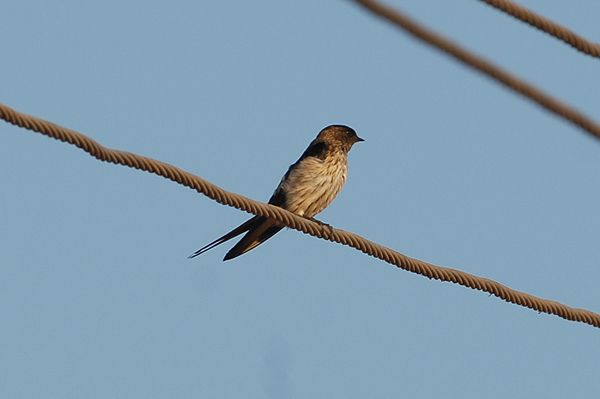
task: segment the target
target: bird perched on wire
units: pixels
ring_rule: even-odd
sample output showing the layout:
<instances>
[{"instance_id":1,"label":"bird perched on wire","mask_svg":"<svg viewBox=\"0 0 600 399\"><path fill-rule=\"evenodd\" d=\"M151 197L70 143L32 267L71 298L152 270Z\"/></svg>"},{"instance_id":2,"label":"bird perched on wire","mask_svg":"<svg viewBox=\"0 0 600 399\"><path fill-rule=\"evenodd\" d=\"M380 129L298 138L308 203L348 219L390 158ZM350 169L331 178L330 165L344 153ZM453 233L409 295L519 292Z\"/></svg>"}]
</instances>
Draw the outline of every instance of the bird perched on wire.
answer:
<instances>
[{"instance_id":1,"label":"bird perched on wire","mask_svg":"<svg viewBox=\"0 0 600 399\"><path fill-rule=\"evenodd\" d=\"M285 209L300 216L311 218L326 208L333 200L345 184L348 169L347 154L355 143L363 141L352 128L341 125L332 125L321 130L316 139L312 141L300 158L289 168L271 197L268 203ZM226 254L223 260L230 260L247 252L259 245L277 233L285 226L273 219L260 216L255 216L230 232L200 249L188 257L191 258L197 256L241 234L246 233L244 237Z\"/></svg>"}]
</instances>

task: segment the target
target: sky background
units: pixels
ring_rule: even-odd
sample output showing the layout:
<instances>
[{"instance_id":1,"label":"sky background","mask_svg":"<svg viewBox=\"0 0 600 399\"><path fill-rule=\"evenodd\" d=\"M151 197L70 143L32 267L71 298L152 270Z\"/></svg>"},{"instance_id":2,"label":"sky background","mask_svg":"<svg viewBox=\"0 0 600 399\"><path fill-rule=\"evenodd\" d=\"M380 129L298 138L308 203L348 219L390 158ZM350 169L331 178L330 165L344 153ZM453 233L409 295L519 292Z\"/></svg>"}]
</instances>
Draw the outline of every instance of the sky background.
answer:
<instances>
[{"instance_id":1,"label":"sky background","mask_svg":"<svg viewBox=\"0 0 600 399\"><path fill-rule=\"evenodd\" d=\"M323 127L334 123L351 125L365 141L352 148L347 186L319 219L419 259L495 280L511 288L600 313L600 142L499 85L418 42L347 1L230 1L34 2L24 0L3 5L0 20L2 86L0 101L17 110L78 131L106 146L162 160L250 198L267 201L281 177ZM0 122L0 396L28 398L356 398L377 397L498 398L598 397L600 390L600 331L590 326L531 311L478 291L413 275L350 248L286 230L244 256L222 263L231 242L190 261L186 256L249 218L247 214L218 204L189 189L145 172L99 162L76 147ZM392 3L417 19L600 120L600 62L477 1L429 2L409 0ZM519 2L593 40L600 41L600 2L544 0Z\"/></svg>"}]
</instances>

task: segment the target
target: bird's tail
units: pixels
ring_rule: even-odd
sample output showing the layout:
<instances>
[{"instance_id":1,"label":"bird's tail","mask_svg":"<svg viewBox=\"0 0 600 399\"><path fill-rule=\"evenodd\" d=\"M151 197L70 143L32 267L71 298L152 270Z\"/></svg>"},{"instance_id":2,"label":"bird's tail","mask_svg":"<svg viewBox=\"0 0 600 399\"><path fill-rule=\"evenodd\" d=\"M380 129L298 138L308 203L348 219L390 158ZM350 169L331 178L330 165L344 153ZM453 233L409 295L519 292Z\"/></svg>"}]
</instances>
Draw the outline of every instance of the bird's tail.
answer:
<instances>
[{"instance_id":1,"label":"bird's tail","mask_svg":"<svg viewBox=\"0 0 600 399\"><path fill-rule=\"evenodd\" d=\"M258 220L255 225L251 227L247 234L224 256L224 261L232 259L241 255L249 251L270 238L282 229L285 226L279 225L274 219Z\"/></svg>"},{"instance_id":2,"label":"bird's tail","mask_svg":"<svg viewBox=\"0 0 600 399\"><path fill-rule=\"evenodd\" d=\"M201 248L187 258L189 259L193 258L237 236L248 231L254 224L259 217L255 217L250 219L230 232L212 242Z\"/></svg>"}]
</instances>

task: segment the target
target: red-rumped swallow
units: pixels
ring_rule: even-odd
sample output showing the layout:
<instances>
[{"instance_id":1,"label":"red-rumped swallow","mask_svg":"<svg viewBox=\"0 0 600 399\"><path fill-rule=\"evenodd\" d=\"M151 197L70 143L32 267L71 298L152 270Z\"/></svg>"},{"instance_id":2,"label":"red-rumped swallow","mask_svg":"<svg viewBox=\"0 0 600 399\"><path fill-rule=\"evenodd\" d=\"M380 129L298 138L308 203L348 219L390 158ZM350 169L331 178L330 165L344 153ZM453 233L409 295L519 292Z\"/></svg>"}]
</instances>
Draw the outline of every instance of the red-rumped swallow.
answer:
<instances>
[{"instance_id":1,"label":"red-rumped swallow","mask_svg":"<svg viewBox=\"0 0 600 399\"><path fill-rule=\"evenodd\" d=\"M268 203L282 208L303 217L312 218L327 207L337 195L345 184L348 169L347 154L355 143L363 141L352 128L341 125L332 125L323 129L311 143L299 159L289 168L271 197ZM245 232L245 236L224 256L224 261L232 259L249 251L264 242L285 227L273 219L259 216L255 216L230 232L200 249L188 257L191 258L197 256Z\"/></svg>"}]
</instances>

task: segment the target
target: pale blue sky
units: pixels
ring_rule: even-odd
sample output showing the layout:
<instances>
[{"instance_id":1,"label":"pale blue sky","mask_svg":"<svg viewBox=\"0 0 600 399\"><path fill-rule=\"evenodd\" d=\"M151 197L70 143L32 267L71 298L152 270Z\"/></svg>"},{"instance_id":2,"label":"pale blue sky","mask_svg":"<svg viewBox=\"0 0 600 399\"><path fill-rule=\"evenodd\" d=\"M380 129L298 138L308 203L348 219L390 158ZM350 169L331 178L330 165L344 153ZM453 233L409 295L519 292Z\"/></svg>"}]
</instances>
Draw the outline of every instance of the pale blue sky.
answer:
<instances>
[{"instance_id":1,"label":"pale blue sky","mask_svg":"<svg viewBox=\"0 0 600 399\"><path fill-rule=\"evenodd\" d=\"M600 313L600 141L380 21L348 1L62 2L58 4L24 1L4 5L0 17L2 87L0 103L84 133L104 145L169 162L227 189L258 200L267 200L283 175L324 125L346 123L367 141L352 148L347 186L319 219L417 258L495 280L521 291ZM512 305L480 292L410 274L354 250L290 231L283 231L262 246L230 262L221 261L230 243L189 261L187 256L249 217L157 176L97 161L76 148L0 122L0 396L31 398L362 398L371 397L500 398L597 397L600 387L600 330ZM393 3L418 19L600 120L600 60L582 55L563 44L476 1L426 2L413 0ZM600 41L600 2L520 1L594 41Z\"/></svg>"}]
</instances>

